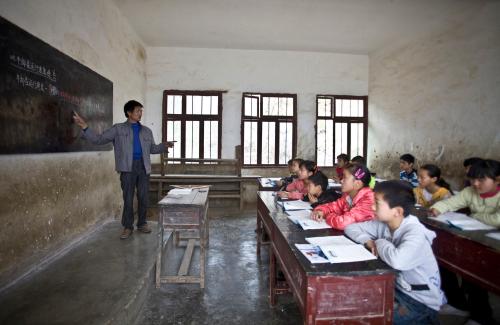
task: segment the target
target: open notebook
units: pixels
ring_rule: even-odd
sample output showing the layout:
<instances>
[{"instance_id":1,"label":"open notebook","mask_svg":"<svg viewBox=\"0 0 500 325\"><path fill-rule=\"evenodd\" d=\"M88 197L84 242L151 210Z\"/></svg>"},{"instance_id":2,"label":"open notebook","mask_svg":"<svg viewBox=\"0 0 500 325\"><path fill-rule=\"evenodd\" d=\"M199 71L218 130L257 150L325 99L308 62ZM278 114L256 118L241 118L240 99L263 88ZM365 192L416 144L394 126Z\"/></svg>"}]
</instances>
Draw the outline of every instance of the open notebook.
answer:
<instances>
[{"instance_id":1,"label":"open notebook","mask_svg":"<svg viewBox=\"0 0 500 325\"><path fill-rule=\"evenodd\" d=\"M304 230L317 229L325 229L332 228L323 220L319 222L311 219L311 210L292 210L290 211L285 211L288 217L292 222L301 226Z\"/></svg>"},{"instance_id":2,"label":"open notebook","mask_svg":"<svg viewBox=\"0 0 500 325\"><path fill-rule=\"evenodd\" d=\"M437 221L449 224L449 225L464 231L485 230L493 230L497 228L485 224L479 221L464 214L453 212L446 212L433 219Z\"/></svg>"},{"instance_id":3,"label":"open notebook","mask_svg":"<svg viewBox=\"0 0 500 325\"><path fill-rule=\"evenodd\" d=\"M283 207L284 211L304 210L312 210L312 209L311 205L307 202L300 200L292 200L290 201L278 201L277 204Z\"/></svg>"},{"instance_id":4,"label":"open notebook","mask_svg":"<svg viewBox=\"0 0 500 325\"><path fill-rule=\"evenodd\" d=\"M356 243L344 236L326 236L324 237L311 237L306 239L310 244L307 246L296 244L297 248L313 263L325 263L324 259L331 263L343 263L364 261L378 259L374 255L369 252L364 246Z\"/></svg>"}]
</instances>

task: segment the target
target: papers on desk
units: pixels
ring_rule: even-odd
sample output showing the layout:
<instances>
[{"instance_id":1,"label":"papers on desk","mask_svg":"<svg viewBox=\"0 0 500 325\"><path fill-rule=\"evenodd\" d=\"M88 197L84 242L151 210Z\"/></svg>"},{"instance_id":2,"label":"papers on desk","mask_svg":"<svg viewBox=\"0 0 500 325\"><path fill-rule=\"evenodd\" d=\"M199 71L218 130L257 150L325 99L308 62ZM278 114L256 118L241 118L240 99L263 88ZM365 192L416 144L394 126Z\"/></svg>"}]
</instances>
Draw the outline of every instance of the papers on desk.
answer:
<instances>
[{"instance_id":1,"label":"papers on desk","mask_svg":"<svg viewBox=\"0 0 500 325\"><path fill-rule=\"evenodd\" d=\"M326 256L330 263L340 263L355 262L371 260L377 259L377 257L370 253L363 245L355 244L350 244L346 245L323 245L319 246L323 254Z\"/></svg>"},{"instance_id":2,"label":"papers on desk","mask_svg":"<svg viewBox=\"0 0 500 325\"><path fill-rule=\"evenodd\" d=\"M290 211L286 211L287 216L289 220L296 224L300 226L305 230L318 229L325 229L332 228L323 220L319 222L311 219L311 210L292 210Z\"/></svg>"},{"instance_id":3,"label":"papers on desk","mask_svg":"<svg viewBox=\"0 0 500 325\"><path fill-rule=\"evenodd\" d=\"M496 240L500 240L500 232L492 232L485 235L486 236Z\"/></svg>"},{"instance_id":4,"label":"papers on desk","mask_svg":"<svg viewBox=\"0 0 500 325\"><path fill-rule=\"evenodd\" d=\"M321 250L317 247L313 245L309 244L295 244L296 246L312 264L325 263L329 263L329 260L323 256L322 255Z\"/></svg>"},{"instance_id":5,"label":"papers on desk","mask_svg":"<svg viewBox=\"0 0 500 325\"><path fill-rule=\"evenodd\" d=\"M307 202L300 200L294 200L292 201L278 201L278 205L282 206L284 210L284 211L288 211L307 210L312 210L312 209L311 205Z\"/></svg>"},{"instance_id":6,"label":"papers on desk","mask_svg":"<svg viewBox=\"0 0 500 325\"><path fill-rule=\"evenodd\" d=\"M260 178L259 180L262 187L267 187L271 188L277 186L277 182L281 179L279 178Z\"/></svg>"},{"instance_id":7,"label":"papers on desk","mask_svg":"<svg viewBox=\"0 0 500 325\"><path fill-rule=\"evenodd\" d=\"M183 195L187 195L191 194L192 190L191 188L174 188L168 192L168 195L172 195L176 196Z\"/></svg>"},{"instance_id":8,"label":"papers on desk","mask_svg":"<svg viewBox=\"0 0 500 325\"><path fill-rule=\"evenodd\" d=\"M491 226L485 224L479 221L464 214L453 212L444 213L433 219L440 222L449 224L451 226L459 229L464 231L485 230L492 230L497 229Z\"/></svg>"},{"instance_id":9,"label":"papers on desk","mask_svg":"<svg viewBox=\"0 0 500 325\"><path fill-rule=\"evenodd\" d=\"M316 237L312 237L306 238L306 241L311 244L316 246L329 245L359 245L345 236L341 235L338 236L330 236Z\"/></svg>"},{"instance_id":10,"label":"papers on desk","mask_svg":"<svg viewBox=\"0 0 500 325\"><path fill-rule=\"evenodd\" d=\"M305 244L300 246L296 244L297 248L306 256L311 263L324 263L324 259L331 263L338 263L357 262L377 259L377 257L372 254L362 245L356 243L344 236L327 236L323 237L311 237L305 239L310 243L309 245Z\"/></svg>"}]
</instances>

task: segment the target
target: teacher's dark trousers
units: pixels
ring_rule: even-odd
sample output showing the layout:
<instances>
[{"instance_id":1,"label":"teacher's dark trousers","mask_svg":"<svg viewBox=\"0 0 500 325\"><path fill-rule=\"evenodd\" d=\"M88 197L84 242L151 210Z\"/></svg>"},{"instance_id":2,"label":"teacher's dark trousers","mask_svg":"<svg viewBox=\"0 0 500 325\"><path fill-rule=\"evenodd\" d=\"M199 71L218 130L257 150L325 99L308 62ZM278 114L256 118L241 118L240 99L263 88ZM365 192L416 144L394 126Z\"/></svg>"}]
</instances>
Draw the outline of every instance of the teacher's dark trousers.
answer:
<instances>
[{"instance_id":1,"label":"teacher's dark trousers","mask_svg":"<svg viewBox=\"0 0 500 325\"><path fill-rule=\"evenodd\" d=\"M133 200L135 191L137 187L138 213L137 228L145 224L146 224L146 213L148 204L149 176L145 171L143 160L133 160L132 172L121 172L120 177L124 203L122 218L122 226L129 229L134 229L133 225L134 219Z\"/></svg>"}]
</instances>

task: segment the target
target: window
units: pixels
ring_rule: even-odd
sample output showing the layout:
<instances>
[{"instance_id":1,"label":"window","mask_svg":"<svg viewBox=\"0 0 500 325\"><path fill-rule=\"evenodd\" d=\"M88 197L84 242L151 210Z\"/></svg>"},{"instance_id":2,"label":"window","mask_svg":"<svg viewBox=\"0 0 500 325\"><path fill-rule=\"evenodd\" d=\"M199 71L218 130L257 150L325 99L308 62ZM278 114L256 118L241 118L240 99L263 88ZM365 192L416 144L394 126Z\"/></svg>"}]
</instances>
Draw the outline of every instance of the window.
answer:
<instances>
[{"instance_id":1,"label":"window","mask_svg":"<svg viewBox=\"0 0 500 325\"><path fill-rule=\"evenodd\" d=\"M368 96L347 96L325 95L318 95L316 103L317 124L316 125L316 158L319 166L333 166L336 161L336 157L341 153L345 153L352 157L359 155L366 157L367 147L367 127L368 117L367 104Z\"/></svg>"},{"instance_id":2,"label":"window","mask_svg":"<svg viewBox=\"0 0 500 325\"><path fill-rule=\"evenodd\" d=\"M181 91L165 90L163 97L163 141L177 141L174 148L170 149L167 158L220 159L221 153L221 133L222 101L222 92L206 91Z\"/></svg>"},{"instance_id":3,"label":"window","mask_svg":"<svg viewBox=\"0 0 500 325\"><path fill-rule=\"evenodd\" d=\"M295 94L284 94L244 93L242 103L242 133L243 166L283 166L287 165L288 160L293 158L296 153L296 106L297 98Z\"/></svg>"}]
</instances>

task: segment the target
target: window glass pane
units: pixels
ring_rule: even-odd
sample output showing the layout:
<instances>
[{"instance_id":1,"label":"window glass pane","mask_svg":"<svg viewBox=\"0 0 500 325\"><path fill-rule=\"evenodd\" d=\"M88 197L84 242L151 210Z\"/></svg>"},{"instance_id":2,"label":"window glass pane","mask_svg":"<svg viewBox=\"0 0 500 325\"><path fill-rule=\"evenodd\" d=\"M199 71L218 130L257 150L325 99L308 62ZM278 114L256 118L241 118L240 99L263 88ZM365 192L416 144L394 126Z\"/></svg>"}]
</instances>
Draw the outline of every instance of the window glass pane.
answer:
<instances>
[{"instance_id":1,"label":"window glass pane","mask_svg":"<svg viewBox=\"0 0 500 325\"><path fill-rule=\"evenodd\" d=\"M279 124L279 164L287 164L288 160L292 159L293 132L293 124L290 122L283 122Z\"/></svg>"},{"instance_id":2,"label":"window glass pane","mask_svg":"<svg viewBox=\"0 0 500 325\"><path fill-rule=\"evenodd\" d=\"M262 122L262 145L261 158L262 164L275 164L275 122Z\"/></svg>"},{"instance_id":3,"label":"window glass pane","mask_svg":"<svg viewBox=\"0 0 500 325\"><path fill-rule=\"evenodd\" d=\"M203 96L202 99L202 113L203 115L207 115L211 114L211 96Z\"/></svg>"},{"instance_id":4,"label":"window glass pane","mask_svg":"<svg viewBox=\"0 0 500 325\"><path fill-rule=\"evenodd\" d=\"M167 141L177 141L174 146L173 148L169 148L168 151L168 155L166 155L170 158L181 158L181 144L182 146L181 137L181 121L167 121Z\"/></svg>"},{"instance_id":5,"label":"window glass pane","mask_svg":"<svg viewBox=\"0 0 500 325\"><path fill-rule=\"evenodd\" d=\"M246 116L250 116L257 117L258 115L258 98L252 97L245 97L245 103L244 101L245 109L245 114Z\"/></svg>"},{"instance_id":6,"label":"window glass pane","mask_svg":"<svg viewBox=\"0 0 500 325\"><path fill-rule=\"evenodd\" d=\"M202 96L192 96L193 98L193 105L192 114L198 115L201 114Z\"/></svg>"},{"instance_id":7,"label":"window glass pane","mask_svg":"<svg viewBox=\"0 0 500 325\"><path fill-rule=\"evenodd\" d=\"M244 122L244 164L257 164L257 122Z\"/></svg>"},{"instance_id":8,"label":"window glass pane","mask_svg":"<svg viewBox=\"0 0 500 325\"><path fill-rule=\"evenodd\" d=\"M182 114L182 96L180 95L167 95L167 114Z\"/></svg>"},{"instance_id":9,"label":"window glass pane","mask_svg":"<svg viewBox=\"0 0 500 325\"><path fill-rule=\"evenodd\" d=\"M199 121L186 121L186 128L185 141L186 145L185 150L185 158L200 158L199 155Z\"/></svg>"},{"instance_id":10,"label":"window glass pane","mask_svg":"<svg viewBox=\"0 0 500 325\"><path fill-rule=\"evenodd\" d=\"M336 157L342 153L344 153L348 154L347 149L347 123L335 123L335 157Z\"/></svg>"},{"instance_id":11,"label":"window glass pane","mask_svg":"<svg viewBox=\"0 0 500 325\"><path fill-rule=\"evenodd\" d=\"M204 121L204 158L217 159L218 155L218 121Z\"/></svg>"},{"instance_id":12,"label":"window glass pane","mask_svg":"<svg viewBox=\"0 0 500 325\"><path fill-rule=\"evenodd\" d=\"M213 115L217 115L218 113L218 96L211 96L211 114Z\"/></svg>"},{"instance_id":13,"label":"window glass pane","mask_svg":"<svg viewBox=\"0 0 500 325\"><path fill-rule=\"evenodd\" d=\"M326 120L321 120L321 119L317 121L317 162L319 166L333 166L334 162L333 151L333 120L330 119Z\"/></svg>"},{"instance_id":14,"label":"window glass pane","mask_svg":"<svg viewBox=\"0 0 500 325\"><path fill-rule=\"evenodd\" d=\"M289 97L287 99L287 116L294 116L294 102L293 98Z\"/></svg>"},{"instance_id":15,"label":"window glass pane","mask_svg":"<svg viewBox=\"0 0 500 325\"><path fill-rule=\"evenodd\" d=\"M350 156L353 157L359 155L363 155L364 146L363 143L363 123L351 123L351 151Z\"/></svg>"}]
</instances>

